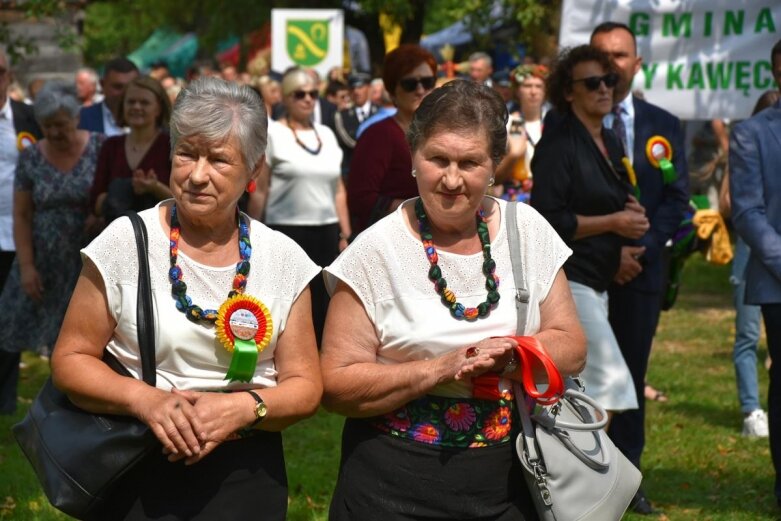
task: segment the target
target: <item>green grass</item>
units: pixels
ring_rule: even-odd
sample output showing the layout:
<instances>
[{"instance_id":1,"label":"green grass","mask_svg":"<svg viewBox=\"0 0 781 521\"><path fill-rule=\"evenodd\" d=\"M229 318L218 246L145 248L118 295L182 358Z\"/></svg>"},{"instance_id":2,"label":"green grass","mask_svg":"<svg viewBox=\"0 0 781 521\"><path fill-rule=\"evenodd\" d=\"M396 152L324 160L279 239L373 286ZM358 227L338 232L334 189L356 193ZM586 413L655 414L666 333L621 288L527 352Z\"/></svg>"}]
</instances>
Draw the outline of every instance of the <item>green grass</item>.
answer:
<instances>
[{"instance_id":1,"label":"green grass","mask_svg":"<svg viewBox=\"0 0 781 521\"><path fill-rule=\"evenodd\" d=\"M713 521L771 521L779 518L772 491L773 474L767 440L748 440L740 436L742 420L738 405L731 353L734 330L728 267L714 267L695 255L686 266L679 300L673 310L663 313L650 364L648 381L669 394L670 402L648 404L647 447L644 459L644 487L655 505L661 508L668 520ZM290 488L289 520L297 521L325 521L339 461L341 418L321 411L318 415L287 430L284 437ZM37 520L68 519L52 509L40 491L31 470L12 438L9 427L18 420L48 372L46 364L33 356L24 356L29 368L23 370L21 386L22 407L14 417L0 417L0 519ZM764 404L767 385L767 373L760 370L760 390ZM639 521L647 518L629 514L627 521ZM765 350L763 341L759 359L764 362Z\"/></svg>"}]
</instances>

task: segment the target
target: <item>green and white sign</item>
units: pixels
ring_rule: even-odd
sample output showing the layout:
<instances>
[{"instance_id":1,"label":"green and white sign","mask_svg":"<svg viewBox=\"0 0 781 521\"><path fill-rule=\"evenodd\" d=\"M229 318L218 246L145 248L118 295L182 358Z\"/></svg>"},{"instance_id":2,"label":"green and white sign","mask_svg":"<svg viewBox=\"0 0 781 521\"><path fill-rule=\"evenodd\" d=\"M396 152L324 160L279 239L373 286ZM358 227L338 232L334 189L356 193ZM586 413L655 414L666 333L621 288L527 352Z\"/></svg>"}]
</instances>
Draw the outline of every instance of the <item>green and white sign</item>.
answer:
<instances>
[{"instance_id":1,"label":"green and white sign","mask_svg":"<svg viewBox=\"0 0 781 521\"><path fill-rule=\"evenodd\" d=\"M638 52L643 59L643 67L635 78L633 90L640 90L647 100L668 110L682 119L743 118L749 116L758 97L765 91L776 87L771 71L770 54L773 45L781 39L781 0L596 0L590 3L579 0L563 0L560 46L565 47L588 43L592 29L604 21L624 22L632 28L637 38Z\"/></svg>"},{"instance_id":2,"label":"green and white sign","mask_svg":"<svg viewBox=\"0 0 781 521\"><path fill-rule=\"evenodd\" d=\"M292 66L315 68L323 77L331 67L342 66L344 25L342 10L324 9L272 9L272 69L281 72Z\"/></svg>"}]
</instances>

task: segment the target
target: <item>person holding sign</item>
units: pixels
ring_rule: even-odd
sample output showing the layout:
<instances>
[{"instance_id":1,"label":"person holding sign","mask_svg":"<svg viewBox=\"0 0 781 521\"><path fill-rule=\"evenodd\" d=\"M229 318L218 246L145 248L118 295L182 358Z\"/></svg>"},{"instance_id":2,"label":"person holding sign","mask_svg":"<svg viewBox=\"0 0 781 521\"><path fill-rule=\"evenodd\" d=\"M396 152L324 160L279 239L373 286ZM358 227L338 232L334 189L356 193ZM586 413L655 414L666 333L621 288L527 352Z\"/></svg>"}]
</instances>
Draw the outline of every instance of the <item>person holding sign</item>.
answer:
<instances>
[{"instance_id":1,"label":"person holding sign","mask_svg":"<svg viewBox=\"0 0 781 521\"><path fill-rule=\"evenodd\" d=\"M605 126L612 128L624 146L624 154L635 173L640 204L645 208L651 226L641 237L622 247L620 265L609 291L609 314L614 333L633 378L639 407L616 416L610 426L609 434L621 451L639 468L644 444L644 383L649 356L661 309L661 293L664 287L662 254L665 244L672 236L683 218L689 199L687 166L683 134L679 119L664 110L640 99L631 93L632 81L643 61L637 54L636 38L627 25L607 21L596 27L592 33L591 44L609 55L620 79L614 90L615 104L610 114L605 117ZM647 514L653 512L641 489L633 507L636 512Z\"/></svg>"},{"instance_id":2,"label":"person holding sign","mask_svg":"<svg viewBox=\"0 0 781 521\"><path fill-rule=\"evenodd\" d=\"M239 212L237 202L245 190L252 192L264 160L267 137L267 118L261 98L249 87L205 77L190 84L178 97L170 122L173 156L170 187L174 197L139 213L148 230L148 249L156 333L156 387L115 373L100 358L110 352L132 375L140 375L139 347L136 339L137 273L134 234L127 216L114 220L82 253L84 264L52 357L52 380L77 406L92 412L134 416L146 423L162 445L134 469L100 519L251 519L285 520L287 504L287 486L280 430L317 411L322 389L310 307L309 281L321 271L292 240Z\"/></svg>"}]
</instances>

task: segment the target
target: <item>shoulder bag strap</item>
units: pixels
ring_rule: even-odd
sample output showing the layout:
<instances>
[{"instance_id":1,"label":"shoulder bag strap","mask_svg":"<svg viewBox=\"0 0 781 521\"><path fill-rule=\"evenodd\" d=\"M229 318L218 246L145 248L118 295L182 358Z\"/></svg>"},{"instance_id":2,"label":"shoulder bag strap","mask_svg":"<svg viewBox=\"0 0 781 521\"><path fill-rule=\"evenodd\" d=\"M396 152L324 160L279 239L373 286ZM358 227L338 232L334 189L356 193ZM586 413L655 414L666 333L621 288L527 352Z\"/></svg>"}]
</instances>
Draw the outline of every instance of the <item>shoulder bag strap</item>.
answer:
<instances>
[{"instance_id":1,"label":"shoulder bag strap","mask_svg":"<svg viewBox=\"0 0 781 521\"><path fill-rule=\"evenodd\" d=\"M127 214L133 226L136 242L139 267L139 273L137 295L137 332L140 354L143 380L152 387L156 386L155 336L153 308L151 286L147 248L147 230L141 218L134 211Z\"/></svg>"},{"instance_id":2,"label":"shoulder bag strap","mask_svg":"<svg viewBox=\"0 0 781 521\"><path fill-rule=\"evenodd\" d=\"M529 292L526 285L522 267L520 247L520 234L517 222L517 202L513 201L506 204L506 228L508 239L512 269L516 290L517 327L516 332L516 336L523 336L525 333L529 300Z\"/></svg>"}]
</instances>

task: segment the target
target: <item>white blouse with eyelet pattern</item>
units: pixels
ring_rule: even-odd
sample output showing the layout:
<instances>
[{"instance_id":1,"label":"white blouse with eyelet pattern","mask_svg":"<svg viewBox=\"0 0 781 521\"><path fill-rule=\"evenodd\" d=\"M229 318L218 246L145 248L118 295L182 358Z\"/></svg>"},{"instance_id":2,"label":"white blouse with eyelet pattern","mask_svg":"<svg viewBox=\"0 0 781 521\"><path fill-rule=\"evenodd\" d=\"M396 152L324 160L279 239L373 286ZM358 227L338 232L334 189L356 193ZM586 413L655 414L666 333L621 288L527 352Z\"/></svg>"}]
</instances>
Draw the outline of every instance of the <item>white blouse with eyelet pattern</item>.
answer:
<instances>
[{"instance_id":1,"label":"white blouse with eyelet pattern","mask_svg":"<svg viewBox=\"0 0 781 521\"><path fill-rule=\"evenodd\" d=\"M402 206L412 204L415 200L408 200L395 211L362 233L324 272L329 292L333 292L340 279L356 293L373 325L380 344L377 354L377 363L396 364L418 360L428 360L491 336L514 336L516 332L515 286L510 259L505 220L506 202L498 199L501 216L499 231L491 240L491 250L499 279L500 301L488 316L472 322L454 319L441 300L428 276L430 265L421 242L406 225L402 213ZM530 296L525 334L535 334L540 328L540 305L548 295L556 275L572 252L555 231L537 211L525 204L517 204L517 212L521 246L521 259ZM483 254L461 255L438 250L439 265L450 289L454 291L458 301L467 307L475 307L486 299L485 277L482 272ZM454 397L472 397L471 382L457 381L433 389L430 394Z\"/></svg>"},{"instance_id":2,"label":"white blouse with eyelet pattern","mask_svg":"<svg viewBox=\"0 0 781 521\"><path fill-rule=\"evenodd\" d=\"M291 307L308 284L320 271L297 244L283 234L271 230L258 221L251 220L250 237L252 247L251 268L245 293L258 299L269 309L273 324L271 342L260 354L252 382L229 382L224 380L232 356L216 338L214 324L190 322L176 307L168 277L170 263L169 240L163 230L159 215L160 202L156 207L139 213L147 228L150 272L155 320L157 387L164 389L218 390L275 387L278 372L273 361L279 335L284 331ZM118 323L106 348L136 377L140 377L140 362L136 320L138 266L134 233L129 219L124 217L113 221L101 235L82 250L83 260L94 262L103 280L110 314ZM207 266L194 261L179 251L178 262L192 302L204 309L219 309L231 289L235 273L235 264L221 267Z\"/></svg>"}]
</instances>

